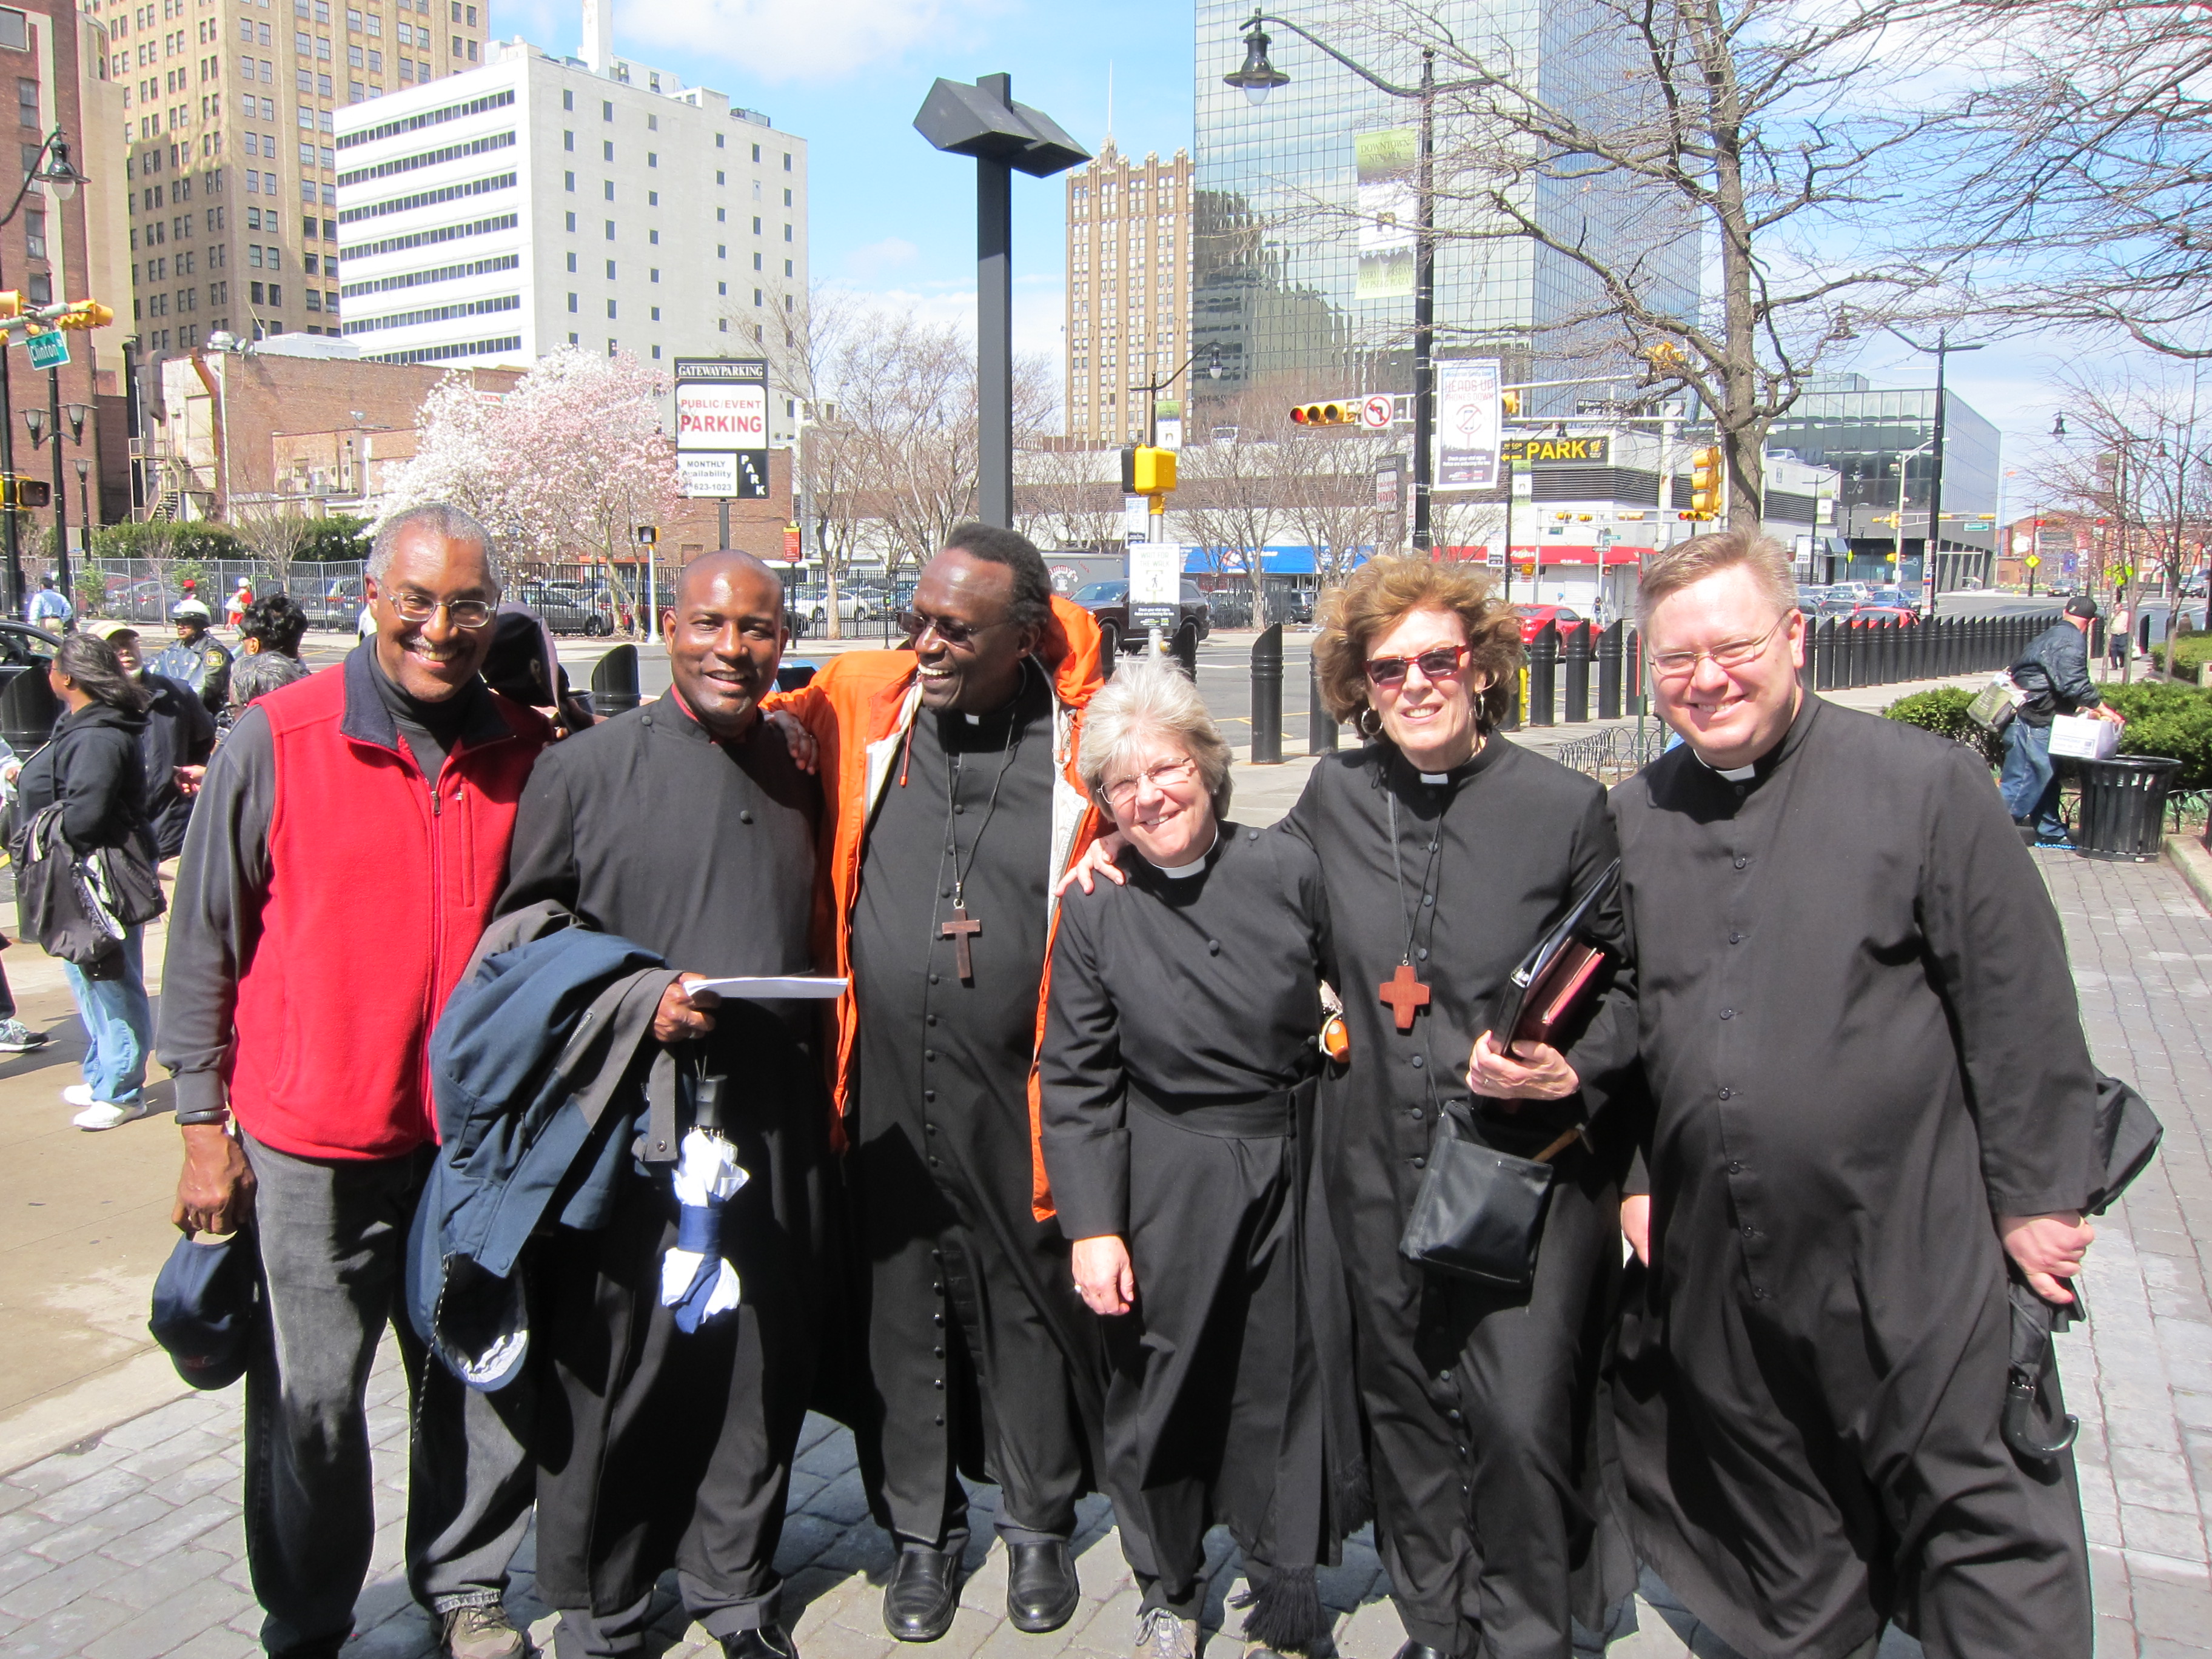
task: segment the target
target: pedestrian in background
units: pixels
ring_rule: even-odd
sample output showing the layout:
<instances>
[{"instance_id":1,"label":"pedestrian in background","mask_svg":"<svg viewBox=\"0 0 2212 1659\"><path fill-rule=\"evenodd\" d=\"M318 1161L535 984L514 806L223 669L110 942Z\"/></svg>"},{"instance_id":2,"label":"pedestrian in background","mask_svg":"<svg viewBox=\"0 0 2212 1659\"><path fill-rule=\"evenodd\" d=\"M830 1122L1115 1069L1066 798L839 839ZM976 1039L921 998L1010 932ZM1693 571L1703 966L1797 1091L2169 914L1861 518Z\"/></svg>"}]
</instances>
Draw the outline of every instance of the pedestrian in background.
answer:
<instances>
[{"instance_id":1,"label":"pedestrian in background","mask_svg":"<svg viewBox=\"0 0 2212 1659\"><path fill-rule=\"evenodd\" d=\"M2087 640L2098 612L2094 600L2084 595L2068 599L2062 619L2033 639L2009 671L2014 684L2027 696L2004 731L2005 752L1999 781L2003 799L2022 839L2033 844L2062 848L2070 845L2057 811L2061 787L2050 752L2051 725L2057 715L2083 714L2124 725L2121 716L2106 706L2089 673Z\"/></svg>"},{"instance_id":2,"label":"pedestrian in background","mask_svg":"<svg viewBox=\"0 0 2212 1659\"><path fill-rule=\"evenodd\" d=\"M62 839L78 856L106 848L154 862L155 843L146 814L146 792L141 747L149 695L125 668L112 644L86 633L64 638L48 673L52 688L66 709L48 744L25 763L17 780L16 823L26 828L44 807L59 801ZM63 1091L64 1101L80 1109L72 1121L88 1132L110 1129L146 1115L143 1085L154 1024L143 972L143 925L125 927L112 971L94 975L66 960L63 966L88 1040L81 1083Z\"/></svg>"},{"instance_id":3,"label":"pedestrian in background","mask_svg":"<svg viewBox=\"0 0 2212 1659\"><path fill-rule=\"evenodd\" d=\"M198 696L182 683L144 669L138 632L131 623L115 621L93 621L82 630L109 641L125 672L134 677L149 696L140 745L146 787L146 808L160 859L166 861L180 854L193 804L216 743L216 724Z\"/></svg>"},{"instance_id":4,"label":"pedestrian in background","mask_svg":"<svg viewBox=\"0 0 2212 1659\"><path fill-rule=\"evenodd\" d=\"M525 1645L500 1605L509 1561L528 1520L530 1458L486 1400L425 1356L404 1310L404 1243L435 1149L427 1044L439 1013L469 961L504 877L517 799L549 733L542 719L489 691L478 676L500 592L488 532L459 509L428 505L396 514L379 527L367 572L380 629L343 664L256 701L216 754L186 839L167 945L161 1044L175 1080L185 1158L173 1218L187 1235L255 1226L271 1319L246 1375L246 1537L266 1651L276 1659L332 1659L348 1639L374 1542L374 1492L365 1390L382 1328L392 1326L413 1386L406 1565L410 1589L441 1622L441 1646L458 1659L515 1659Z\"/></svg>"},{"instance_id":5,"label":"pedestrian in background","mask_svg":"<svg viewBox=\"0 0 2212 1659\"><path fill-rule=\"evenodd\" d=\"M54 577L48 575L41 578L40 588L26 601L26 617L32 625L58 633L64 630L74 613L70 599L58 589Z\"/></svg>"},{"instance_id":6,"label":"pedestrian in background","mask_svg":"<svg viewBox=\"0 0 2212 1659\"><path fill-rule=\"evenodd\" d=\"M241 637L240 651L231 665L228 715L231 719L258 697L311 672L298 653L309 621L305 612L286 594L279 593L256 599L246 606L239 623Z\"/></svg>"},{"instance_id":7,"label":"pedestrian in background","mask_svg":"<svg viewBox=\"0 0 2212 1659\"><path fill-rule=\"evenodd\" d=\"M250 583L242 578L237 589L232 596L227 609L226 620L234 629L239 627L246 611L254 602L254 595Z\"/></svg>"},{"instance_id":8,"label":"pedestrian in background","mask_svg":"<svg viewBox=\"0 0 2212 1659\"><path fill-rule=\"evenodd\" d=\"M211 715L221 713L226 706L233 653L210 634L211 615L204 603L189 594L172 607L171 616L176 629L176 641L156 654L151 665L154 672L181 682L200 696Z\"/></svg>"}]
</instances>

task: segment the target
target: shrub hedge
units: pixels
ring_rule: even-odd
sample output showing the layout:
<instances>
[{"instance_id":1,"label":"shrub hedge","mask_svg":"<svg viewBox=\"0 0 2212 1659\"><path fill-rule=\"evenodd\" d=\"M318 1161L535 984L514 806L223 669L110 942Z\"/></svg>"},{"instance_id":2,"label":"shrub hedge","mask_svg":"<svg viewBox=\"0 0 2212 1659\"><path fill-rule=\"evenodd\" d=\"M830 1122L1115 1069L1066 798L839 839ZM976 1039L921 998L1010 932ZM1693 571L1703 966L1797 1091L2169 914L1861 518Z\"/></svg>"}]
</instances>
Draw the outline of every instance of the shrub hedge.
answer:
<instances>
[{"instance_id":1,"label":"shrub hedge","mask_svg":"<svg viewBox=\"0 0 2212 1659\"><path fill-rule=\"evenodd\" d=\"M2119 753L2167 757L2183 763L2170 786L2176 790L2212 789L2212 690L2172 682L2147 682L2124 685L2110 683L2100 688L2106 702L2125 718ZM2002 740L1973 726L1965 713L1973 693L1965 689L1948 688L1907 696L1883 710L1886 717L1905 720L1975 747L1994 765L2002 763Z\"/></svg>"}]
</instances>

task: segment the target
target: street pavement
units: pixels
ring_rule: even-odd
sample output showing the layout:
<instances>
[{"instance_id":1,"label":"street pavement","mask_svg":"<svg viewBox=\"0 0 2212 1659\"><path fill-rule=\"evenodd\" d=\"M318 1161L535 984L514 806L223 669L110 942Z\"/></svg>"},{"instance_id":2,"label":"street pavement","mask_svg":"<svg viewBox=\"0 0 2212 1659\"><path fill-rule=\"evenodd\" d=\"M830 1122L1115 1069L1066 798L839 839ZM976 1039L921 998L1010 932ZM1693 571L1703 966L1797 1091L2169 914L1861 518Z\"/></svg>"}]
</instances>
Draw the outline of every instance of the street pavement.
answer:
<instances>
[{"instance_id":1,"label":"street pavement","mask_svg":"<svg viewBox=\"0 0 2212 1659\"><path fill-rule=\"evenodd\" d=\"M16 1218L0 1249L0 1650L13 1659L243 1656L258 1650L239 1519L240 1390L198 1395L184 1389L143 1332L149 1283L173 1236L167 1223L177 1141L166 1115L96 1136L73 1130L58 1096L82 1048L58 965L19 945L5 961L27 1019L58 1036L51 1051L0 1065L0 1212ZM2102 1066L2136 1082L2168 1125L2164 1155L2101 1227L2085 1279L2093 1322L2058 1340L2069 1404L2082 1419L2078 1450L2098 1596L2099 1659L2176 1659L2212 1652L2212 916L2166 866L2102 863L2047 852L2037 855L2065 925L2089 1040ZM849 1435L811 1419L793 1486L781 1555L797 1642L807 1659L885 1659L893 1650L877 1610L890 1549L868 1519ZM1004 1621L1004 1555L978 1524L959 1616L933 1659L1109 1659L1129 1651L1136 1598L1102 1499L1082 1509L1082 1607L1061 1632L1024 1637ZM407 1435L398 1370L388 1341L370 1386L380 1529L349 1655L405 1659L434 1652L430 1620L408 1600L399 1559ZM1389 1659L1402 1639L1369 1537L1361 1534L1322 1582L1344 1659ZM1310 763L1237 769L1237 817L1270 822L1293 800ZM1234 1549L1217 1533L1206 1620L1212 1658L1235 1651ZM1639 1632L1610 1650L1623 1659L1674 1659L1684 1650L1645 1608ZM669 1597L650 1652L713 1653ZM508 1601L518 1620L550 1640L550 1616L534 1597L526 1543ZM988 1490L977 1493L980 1523L993 1507Z\"/></svg>"}]
</instances>

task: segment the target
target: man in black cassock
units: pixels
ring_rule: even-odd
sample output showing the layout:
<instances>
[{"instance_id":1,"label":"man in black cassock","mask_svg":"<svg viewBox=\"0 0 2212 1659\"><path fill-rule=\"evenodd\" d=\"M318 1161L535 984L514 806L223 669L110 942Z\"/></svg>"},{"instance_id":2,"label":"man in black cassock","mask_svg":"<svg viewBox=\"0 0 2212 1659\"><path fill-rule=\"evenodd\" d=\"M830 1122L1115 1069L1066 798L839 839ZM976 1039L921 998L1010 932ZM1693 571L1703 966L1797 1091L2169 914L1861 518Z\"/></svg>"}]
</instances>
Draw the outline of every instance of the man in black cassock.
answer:
<instances>
[{"instance_id":1,"label":"man in black cassock","mask_svg":"<svg viewBox=\"0 0 2212 1659\"><path fill-rule=\"evenodd\" d=\"M1065 1624L1079 1599L1071 1548L1077 1499L1092 1483L1105 1369L1097 1328L1073 1287L1067 1239L1040 1201L1030 1100L1056 876L1091 828L1091 806L1071 778L1078 712L1097 683L1097 633L1086 613L1054 599L1042 557L1014 532L969 524L924 568L904 618L912 651L843 653L787 704L817 737L840 809L831 866L853 984L843 1028L847 1162L872 1395L859 1441L872 1507L901 1549L883 1604L887 1630L902 1641L934 1640L951 1626L969 1524L962 1472L1000 1485L999 1534L1009 1547L1008 1613L1017 1628L1036 1633Z\"/></svg>"},{"instance_id":2,"label":"man in black cassock","mask_svg":"<svg viewBox=\"0 0 2212 1659\"><path fill-rule=\"evenodd\" d=\"M2079 1210L2091 1186L2094 1085L2057 915L1979 756L1913 727L1829 705L1798 688L1803 627L1786 551L1752 532L1686 542L1645 570L1643 605L1659 710L1686 742L1613 793L1640 998L1641 1053L1656 1109L1649 1144L1650 1196L1626 1206L1624 1224L1649 1268L1628 1309L1614 1392L1629 1526L1662 1607L1671 1601L1744 1656L1869 1656L1891 1619L1944 1659L2087 1659L2092 1636L2087 1556L2071 1455L2021 1457L2001 1437L2008 1361L2008 1275L2060 1304L2091 1237Z\"/></svg>"},{"instance_id":3,"label":"man in black cassock","mask_svg":"<svg viewBox=\"0 0 2212 1659\"><path fill-rule=\"evenodd\" d=\"M686 1334L659 1299L662 1255L678 1239L678 1206L668 1175L634 1166L604 1231L554 1233L535 1269L538 1351L550 1361L538 1426L538 1593L562 1614L557 1650L564 1657L641 1651L654 1581L674 1565L688 1611L738 1659L793 1659L774 1571L792 1460L808 1400L826 1291L823 1232L830 1168L817 1003L761 1004L691 997L680 981L664 999L654 1032L707 1076L724 1076L722 1118L750 1180L728 1202L721 1252L741 1276L741 1305ZM758 699L772 687L784 640L781 582L752 556L721 551L689 564L662 618L674 684L671 695L555 744L532 774L519 809L503 913L551 898L592 927L650 948L694 977L807 974L816 966L809 937L820 790L758 717Z\"/></svg>"}]
</instances>

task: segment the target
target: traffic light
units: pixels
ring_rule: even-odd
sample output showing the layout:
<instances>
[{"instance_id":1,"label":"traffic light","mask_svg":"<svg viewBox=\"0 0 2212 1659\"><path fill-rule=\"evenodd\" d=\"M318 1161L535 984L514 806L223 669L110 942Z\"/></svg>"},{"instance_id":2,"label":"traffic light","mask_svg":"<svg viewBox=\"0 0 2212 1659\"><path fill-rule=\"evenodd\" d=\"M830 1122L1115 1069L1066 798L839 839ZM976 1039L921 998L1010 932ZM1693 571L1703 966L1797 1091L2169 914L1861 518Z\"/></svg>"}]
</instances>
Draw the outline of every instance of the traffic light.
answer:
<instances>
[{"instance_id":1,"label":"traffic light","mask_svg":"<svg viewBox=\"0 0 2212 1659\"><path fill-rule=\"evenodd\" d=\"M94 301L85 300L70 303L50 314L48 319L53 327L66 331L85 331L108 326L114 322L114 314L109 307Z\"/></svg>"},{"instance_id":2,"label":"traffic light","mask_svg":"<svg viewBox=\"0 0 2212 1659\"><path fill-rule=\"evenodd\" d=\"M1516 417L1522 413L1522 401L1521 392L1510 390L1501 393L1501 404L1504 414L1509 417Z\"/></svg>"},{"instance_id":3,"label":"traffic light","mask_svg":"<svg viewBox=\"0 0 2212 1659\"><path fill-rule=\"evenodd\" d=\"M52 489L50 483L17 476L12 479L12 492L5 488L6 480L0 480L0 502L6 502L6 496L13 495L12 505L18 508L46 507L52 505Z\"/></svg>"},{"instance_id":4,"label":"traffic light","mask_svg":"<svg viewBox=\"0 0 2212 1659\"><path fill-rule=\"evenodd\" d=\"M1717 518L1721 506L1723 479L1721 450L1717 447L1706 447L1695 452L1692 458L1691 514L1693 519L1710 520Z\"/></svg>"},{"instance_id":5,"label":"traffic light","mask_svg":"<svg viewBox=\"0 0 2212 1659\"><path fill-rule=\"evenodd\" d=\"M1356 423L1359 418L1357 404L1347 401L1332 401L1297 405L1291 409L1290 417L1292 423L1299 425L1327 425Z\"/></svg>"},{"instance_id":6,"label":"traffic light","mask_svg":"<svg viewBox=\"0 0 2212 1659\"><path fill-rule=\"evenodd\" d=\"M19 291L0 291L0 319L12 319L21 316L23 311L22 296Z\"/></svg>"},{"instance_id":7,"label":"traffic light","mask_svg":"<svg viewBox=\"0 0 2212 1659\"><path fill-rule=\"evenodd\" d=\"M1170 450L1144 446L1125 447L1121 451L1123 494L1149 496L1171 492L1176 486L1176 453Z\"/></svg>"}]
</instances>

